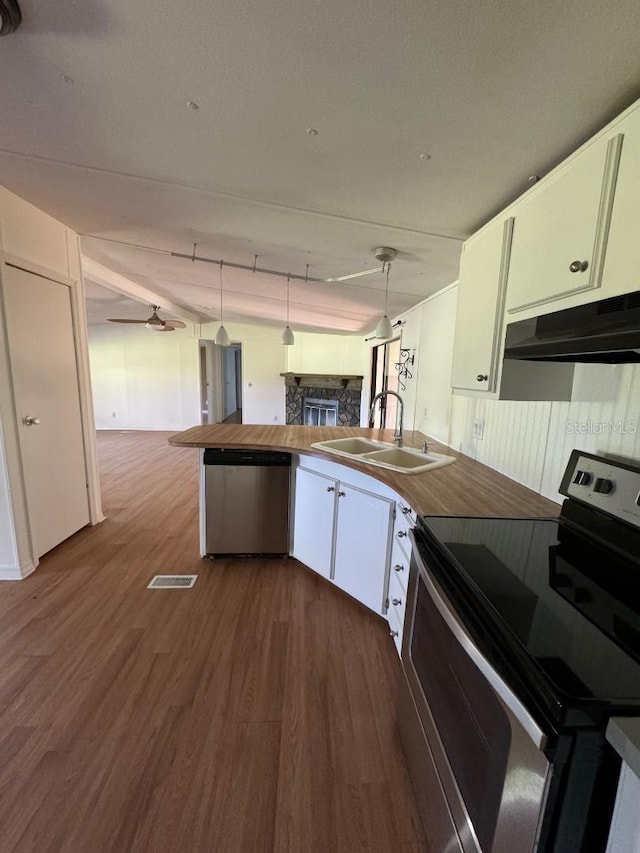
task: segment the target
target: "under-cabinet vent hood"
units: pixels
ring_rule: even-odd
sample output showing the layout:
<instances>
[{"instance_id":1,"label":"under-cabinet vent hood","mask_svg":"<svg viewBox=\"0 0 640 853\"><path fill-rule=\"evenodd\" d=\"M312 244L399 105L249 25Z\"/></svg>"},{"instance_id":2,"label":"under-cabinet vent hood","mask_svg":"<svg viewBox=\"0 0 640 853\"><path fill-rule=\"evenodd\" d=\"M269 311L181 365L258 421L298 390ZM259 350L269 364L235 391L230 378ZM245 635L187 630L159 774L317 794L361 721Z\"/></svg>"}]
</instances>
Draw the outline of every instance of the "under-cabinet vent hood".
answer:
<instances>
[{"instance_id":1,"label":"under-cabinet vent hood","mask_svg":"<svg viewBox=\"0 0 640 853\"><path fill-rule=\"evenodd\" d=\"M614 364L619 363L640 362L640 291L608 299L508 324L504 358L541 361L604 363Z\"/></svg>"}]
</instances>

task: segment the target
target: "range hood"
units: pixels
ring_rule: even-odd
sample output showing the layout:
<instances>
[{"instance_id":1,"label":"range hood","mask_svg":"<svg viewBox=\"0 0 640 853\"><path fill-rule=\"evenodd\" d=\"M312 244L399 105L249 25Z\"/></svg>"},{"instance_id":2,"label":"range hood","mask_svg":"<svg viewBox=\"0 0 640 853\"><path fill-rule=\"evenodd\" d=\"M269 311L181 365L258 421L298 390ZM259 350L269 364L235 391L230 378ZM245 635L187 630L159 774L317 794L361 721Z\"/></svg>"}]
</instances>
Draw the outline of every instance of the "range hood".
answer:
<instances>
[{"instance_id":1,"label":"range hood","mask_svg":"<svg viewBox=\"0 0 640 853\"><path fill-rule=\"evenodd\" d=\"M610 364L640 362L640 291L619 297L615 297L517 322L508 324L504 357L510 359L541 361L601 363Z\"/></svg>"}]
</instances>

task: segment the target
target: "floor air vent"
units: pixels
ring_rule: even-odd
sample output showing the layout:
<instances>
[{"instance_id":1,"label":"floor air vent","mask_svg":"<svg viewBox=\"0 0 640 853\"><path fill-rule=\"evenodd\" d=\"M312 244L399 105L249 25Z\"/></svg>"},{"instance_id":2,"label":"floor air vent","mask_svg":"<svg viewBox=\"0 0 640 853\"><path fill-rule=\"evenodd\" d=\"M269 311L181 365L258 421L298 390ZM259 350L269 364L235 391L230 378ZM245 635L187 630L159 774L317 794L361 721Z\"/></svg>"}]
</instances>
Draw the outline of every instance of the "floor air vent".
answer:
<instances>
[{"instance_id":1,"label":"floor air vent","mask_svg":"<svg viewBox=\"0 0 640 853\"><path fill-rule=\"evenodd\" d=\"M148 589L173 589L192 588L196 581L198 575L156 575L148 585Z\"/></svg>"}]
</instances>

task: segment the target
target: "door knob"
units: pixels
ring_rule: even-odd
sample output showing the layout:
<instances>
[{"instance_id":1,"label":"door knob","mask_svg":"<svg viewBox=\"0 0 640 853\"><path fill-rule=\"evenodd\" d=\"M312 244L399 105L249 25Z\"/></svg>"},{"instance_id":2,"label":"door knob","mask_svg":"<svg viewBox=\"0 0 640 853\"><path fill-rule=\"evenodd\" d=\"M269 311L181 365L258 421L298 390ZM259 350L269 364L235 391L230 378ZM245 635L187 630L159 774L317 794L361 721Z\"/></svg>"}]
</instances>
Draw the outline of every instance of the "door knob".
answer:
<instances>
[{"instance_id":1,"label":"door knob","mask_svg":"<svg viewBox=\"0 0 640 853\"><path fill-rule=\"evenodd\" d=\"M30 416L26 416L22 419L25 426L32 426L40 424L40 420L38 417Z\"/></svg>"},{"instance_id":2,"label":"door knob","mask_svg":"<svg viewBox=\"0 0 640 853\"><path fill-rule=\"evenodd\" d=\"M569 268L572 273L583 272L588 268L589 264L587 260L579 261L581 260L576 260L570 263Z\"/></svg>"}]
</instances>

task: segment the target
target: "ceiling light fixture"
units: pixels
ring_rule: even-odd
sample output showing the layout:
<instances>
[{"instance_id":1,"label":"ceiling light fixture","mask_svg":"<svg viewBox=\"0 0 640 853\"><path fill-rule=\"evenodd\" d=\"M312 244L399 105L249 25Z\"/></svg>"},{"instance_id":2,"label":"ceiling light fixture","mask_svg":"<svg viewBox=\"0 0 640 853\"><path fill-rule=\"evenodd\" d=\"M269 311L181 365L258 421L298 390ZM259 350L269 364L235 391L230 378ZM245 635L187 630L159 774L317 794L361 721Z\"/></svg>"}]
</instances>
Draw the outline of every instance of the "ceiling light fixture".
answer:
<instances>
[{"instance_id":1,"label":"ceiling light fixture","mask_svg":"<svg viewBox=\"0 0 640 853\"><path fill-rule=\"evenodd\" d=\"M229 336L223 324L223 288L222 271L223 263L221 260L219 268L219 278L220 300L220 325L216 334L215 341L216 345L223 347L229 346L230 342Z\"/></svg>"},{"instance_id":2,"label":"ceiling light fixture","mask_svg":"<svg viewBox=\"0 0 640 853\"><path fill-rule=\"evenodd\" d=\"M318 131L317 129L312 127L308 127L306 130L306 134L310 136L316 136L318 135Z\"/></svg>"},{"instance_id":3,"label":"ceiling light fixture","mask_svg":"<svg viewBox=\"0 0 640 853\"><path fill-rule=\"evenodd\" d=\"M287 278L286 302L287 316L287 323L285 328L282 333L281 344L287 346L291 346L295 344L295 339L289 323L290 301L290 275Z\"/></svg>"},{"instance_id":4,"label":"ceiling light fixture","mask_svg":"<svg viewBox=\"0 0 640 853\"><path fill-rule=\"evenodd\" d=\"M380 320L376 328L375 337L381 339L387 339L391 337L393 333L391 323L388 316L388 300L389 274L391 266L391 261L396 258L397 252L395 249L387 247L380 247L374 251L375 257L383 263L382 272L386 271L385 290L385 308L383 317Z\"/></svg>"}]
</instances>

